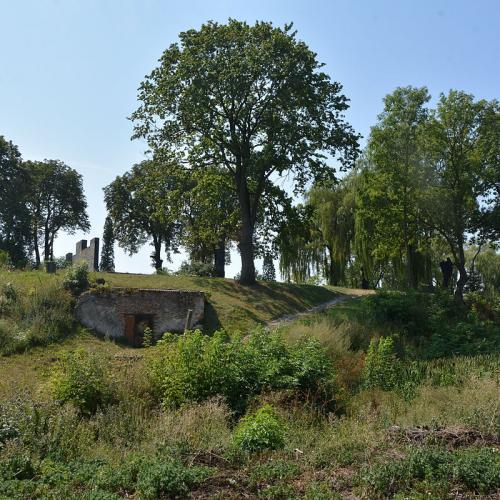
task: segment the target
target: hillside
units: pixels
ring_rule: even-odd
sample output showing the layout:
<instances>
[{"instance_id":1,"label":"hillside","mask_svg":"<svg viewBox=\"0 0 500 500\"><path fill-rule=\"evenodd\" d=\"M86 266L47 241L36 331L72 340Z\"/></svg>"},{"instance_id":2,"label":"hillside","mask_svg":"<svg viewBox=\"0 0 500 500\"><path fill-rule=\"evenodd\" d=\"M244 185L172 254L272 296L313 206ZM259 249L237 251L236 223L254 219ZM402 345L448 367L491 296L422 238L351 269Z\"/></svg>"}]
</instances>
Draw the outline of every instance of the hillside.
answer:
<instances>
[{"instance_id":1,"label":"hillside","mask_svg":"<svg viewBox=\"0 0 500 500\"><path fill-rule=\"evenodd\" d=\"M364 291L309 285L299 285L288 283L277 283L261 282L251 287L242 286L232 279L208 278L184 276L113 273L92 273L92 279L103 278L108 285L114 287L200 290L204 292L207 300L206 317L206 325L209 330L223 328L231 331L244 330L280 317L302 311L319 304L330 301L340 294L357 295ZM0 271L0 283L10 282L15 286L27 292L52 281L60 281L64 273L60 272L54 276L40 272Z\"/></svg>"}]
</instances>

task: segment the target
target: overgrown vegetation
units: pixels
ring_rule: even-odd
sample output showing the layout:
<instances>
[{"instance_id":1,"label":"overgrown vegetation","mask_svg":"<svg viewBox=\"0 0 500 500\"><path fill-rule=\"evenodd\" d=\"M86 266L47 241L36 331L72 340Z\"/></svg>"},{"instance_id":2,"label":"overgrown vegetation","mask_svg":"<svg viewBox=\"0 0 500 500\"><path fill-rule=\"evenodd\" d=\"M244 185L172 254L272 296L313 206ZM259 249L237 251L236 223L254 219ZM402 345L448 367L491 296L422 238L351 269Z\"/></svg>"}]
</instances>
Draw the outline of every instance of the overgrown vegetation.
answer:
<instances>
[{"instance_id":1,"label":"overgrown vegetation","mask_svg":"<svg viewBox=\"0 0 500 500\"><path fill-rule=\"evenodd\" d=\"M279 333L270 333L263 329L258 329L245 337L238 335L229 336L226 332L220 331L209 337L197 331L180 336L167 334L158 343L150 362L151 387L159 393L164 407L178 407L188 402L205 400L215 396L222 396L231 409L237 412L245 411L249 398L265 391L291 389L303 397L310 397L319 404L327 406L333 404L334 394L334 373L333 366L325 351L315 339L305 338L291 346L286 345Z\"/></svg>"},{"instance_id":2,"label":"overgrown vegetation","mask_svg":"<svg viewBox=\"0 0 500 500\"><path fill-rule=\"evenodd\" d=\"M74 329L74 321L72 311L72 297L56 283L50 283L44 286L40 285L30 289L27 294L11 282L0 282L0 355L4 355L22 351L30 347L48 344L71 334Z\"/></svg>"},{"instance_id":3,"label":"overgrown vegetation","mask_svg":"<svg viewBox=\"0 0 500 500\"><path fill-rule=\"evenodd\" d=\"M435 335L439 321L416 322L423 307L451 329L458 322L487 321L487 329L496 326L496 310L481 311L475 304L451 314L457 302L397 293L357 299L323 313L306 317L271 333L261 329L240 334L219 331L210 337L194 331L180 336L166 334L161 342L139 351L96 340L84 349L59 350L41 363L45 368L22 389L5 387L0 410L0 495L11 497L153 498L197 496L280 498L396 498L494 496L500 491L498 452L500 425L499 388L500 358L497 352L463 355L429 356L426 342Z\"/></svg>"}]
</instances>

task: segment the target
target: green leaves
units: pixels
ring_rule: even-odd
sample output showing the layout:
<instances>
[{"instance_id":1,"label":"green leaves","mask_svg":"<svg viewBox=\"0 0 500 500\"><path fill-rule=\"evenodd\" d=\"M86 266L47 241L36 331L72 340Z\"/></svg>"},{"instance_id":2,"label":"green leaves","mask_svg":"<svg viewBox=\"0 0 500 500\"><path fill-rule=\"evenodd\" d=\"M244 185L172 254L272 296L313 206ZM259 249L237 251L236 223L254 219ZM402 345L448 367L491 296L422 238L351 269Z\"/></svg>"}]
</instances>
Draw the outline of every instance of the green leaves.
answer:
<instances>
[{"instance_id":1,"label":"green leaves","mask_svg":"<svg viewBox=\"0 0 500 500\"><path fill-rule=\"evenodd\" d=\"M215 333L212 337L208 337L197 331L178 336L167 334L159 341L151 361L149 372L154 386L159 389L164 405L168 407L177 407L191 401L201 401L214 396L222 396L233 410L240 412L246 408L249 397L265 390L282 389L293 389L303 394L325 399L320 402L329 404L333 400L334 384L333 367L325 351L315 339L305 339L291 346L286 345L280 334L259 329L250 333L245 339L238 335L231 336L221 331Z\"/></svg>"},{"instance_id":2,"label":"green leaves","mask_svg":"<svg viewBox=\"0 0 500 500\"><path fill-rule=\"evenodd\" d=\"M169 252L177 250L180 227L179 222L182 206L182 197L187 180L185 174L179 164L171 160L145 160L104 188L106 206L109 214L113 221L114 235L119 245L133 255L146 241L151 241L154 247L153 262L156 269L162 268L161 251L163 246L168 256Z\"/></svg>"},{"instance_id":3,"label":"green leaves","mask_svg":"<svg viewBox=\"0 0 500 500\"><path fill-rule=\"evenodd\" d=\"M241 230L238 235L243 264L241 282L254 283L254 232L261 208L266 193L272 193L271 175L288 175L294 180L296 191L302 191L310 181L334 177L334 171L326 162L327 155L338 160L344 169L351 165L357 154L357 136L341 115L348 107L346 97L341 94L341 86L320 70L321 66L316 57L288 26L282 29L265 22L258 22L253 26L231 19L226 25L209 22L196 29L179 34L180 42L169 47L160 60L160 64L141 85L138 96L141 104L131 117L134 122L134 138L146 138L153 152L171 151L186 160L195 168L221 167L230 177L238 199Z\"/></svg>"},{"instance_id":4,"label":"green leaves","mask_svg":"<svg viewBox=\"0 0 500 500\"><path fill-rule=\"evenodd\" d=\"M284 424L272 406L266 404L254 413L246 416L242 419L235 430L234 440L236 445L244 450L252 452L258 452L270 449L278 449L284 447L284 438L285 428Z\"/></svg>"}]
</instances>

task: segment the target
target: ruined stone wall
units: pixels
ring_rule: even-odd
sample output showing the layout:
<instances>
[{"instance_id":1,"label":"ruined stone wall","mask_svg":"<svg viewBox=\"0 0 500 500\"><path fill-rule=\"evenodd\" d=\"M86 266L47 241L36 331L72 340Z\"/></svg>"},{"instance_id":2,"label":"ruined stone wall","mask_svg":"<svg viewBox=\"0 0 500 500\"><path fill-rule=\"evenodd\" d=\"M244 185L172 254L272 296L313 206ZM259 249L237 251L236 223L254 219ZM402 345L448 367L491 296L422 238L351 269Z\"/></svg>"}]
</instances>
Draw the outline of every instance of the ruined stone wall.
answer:
<instances>
[{"instance_id":1,"label":"ruined stone wall","mask_svg":"<svg viewBox=\"0 0 500 500\"><path fill-rule=\"evenodd\" d=\"M75 254L70 253L66 254L66 260L72 264L76 264L82 262L86 262L87 266L90 271L98 271L99 267L99 238L94 238L90 240L90 244L87 247L87 240L82 240L76 243L76 249Z\"/></svg>"},{"instance_id":2,"label":"ruined stone wall","mask_svg":"<svg viewBox=\"0 0 500 500\"><path fill-rule=\"evenodd\" d=\"M197 291L172 290L138 289L110 288L100 288L83 293L77 301L76 312L77 319L85 326L99 333L115 338L124 337L127 319L134 315L148 315L151 319L151 328L156 339L166 332L182 332L184 329L187 313L190 308L193 312L190 327L202 324L204 315L204 293Z\"/></svg>"}]
</instances>

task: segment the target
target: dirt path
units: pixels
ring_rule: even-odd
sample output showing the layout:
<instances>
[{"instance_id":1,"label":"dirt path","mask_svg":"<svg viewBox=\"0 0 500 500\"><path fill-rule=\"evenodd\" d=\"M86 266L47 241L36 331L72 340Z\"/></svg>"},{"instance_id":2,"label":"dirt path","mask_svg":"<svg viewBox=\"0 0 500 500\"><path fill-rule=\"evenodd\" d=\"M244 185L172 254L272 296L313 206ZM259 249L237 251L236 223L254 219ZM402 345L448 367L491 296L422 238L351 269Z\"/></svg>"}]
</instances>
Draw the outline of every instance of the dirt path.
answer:
<instances>
[{"instance_id":1,"label":"dirt path","mask_svg":"<svg viewBox=\"0 0 500 500\"><path fill-rule=\"evenodd\" d=\"M310 308L302 312L286 315L274 320L270 321L265 324L268 329L275 329L284 324L295 320L303 316L318 312L321 312L330 308L340 303L350 300L355 299L359 297L359 295L340 295L329 301Z\"/></svg>"}]
</instances>

